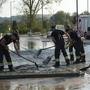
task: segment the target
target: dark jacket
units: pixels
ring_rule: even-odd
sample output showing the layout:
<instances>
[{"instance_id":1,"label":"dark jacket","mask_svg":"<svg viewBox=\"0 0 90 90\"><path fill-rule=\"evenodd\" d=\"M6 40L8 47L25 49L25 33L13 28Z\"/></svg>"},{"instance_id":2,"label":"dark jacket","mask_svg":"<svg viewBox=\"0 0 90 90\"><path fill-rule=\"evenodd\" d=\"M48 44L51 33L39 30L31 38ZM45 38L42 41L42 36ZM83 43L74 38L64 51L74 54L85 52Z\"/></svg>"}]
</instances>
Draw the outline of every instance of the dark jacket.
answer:
<instances>
[{"instance_id":1,"label":"dark jacket","mask_svg":"<svg viewBox=\"0 0 90 90\"><path fill-rule=\"evenodd\" d=\"M56 45L60 46L64 45L64 37L63 39L64 32L62 30L58 30L56 29L51 33L51 37L55 40L53 40L55 44Z\"/></svg>"}]
</instances>

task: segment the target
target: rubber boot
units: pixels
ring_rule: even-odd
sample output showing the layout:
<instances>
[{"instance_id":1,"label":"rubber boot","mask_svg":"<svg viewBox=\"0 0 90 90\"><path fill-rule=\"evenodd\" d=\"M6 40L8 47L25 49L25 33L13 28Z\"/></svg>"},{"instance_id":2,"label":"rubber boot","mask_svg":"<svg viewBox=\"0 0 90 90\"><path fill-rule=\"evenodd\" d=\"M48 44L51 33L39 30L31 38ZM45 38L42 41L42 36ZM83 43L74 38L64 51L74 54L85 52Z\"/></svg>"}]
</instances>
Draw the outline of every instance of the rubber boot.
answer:
<instances>
[{"instance_id":1,"label":"rubber boot","mask_svg":"<svg viewBox=\"0 0 90 90\"><path fill-rule=\"evenodd\" d=\"M14 71L15 71L13 67L13 65L8 65L9 69L11 72Z\"/></svg>"},{"instance_id":2,"label":"rubber boot","mask_svg":"<svg viewBox=\"0 0 90 90\"><path fill-rule=\"evenodd\" d=\"M72 54L70 55L70 59L71 65L73 63L74 59L74 55Z\"/></svg>"},{"instance_id":3,"label":"rubber boot","mask_svg":"<svg viewBox=\"0 0 90 90\"><path fill-rule=\"evenodd\" d=\"M76 59L76 61L72 63L75 64L79 64L80 63L80 59Z\"/></svg>"},{"instance_id":4,"label":"rubber boot","mask_svg":"<svg viewBox=\"0 0 90 90\"><path fill-rule=\"evenodd\" d=\"M55 64L53 66L56 68L58 68L60 65L59 59L55 59Z\"/></svg>"},{"instance_id":5,"label":"rubber boot","mask_svg":"<svg viewBox=\"0 0 90 90\"><path fill-rule=\"evenodd\" d=\"M84 56L81 56L81 61L79 62L84 63L86 62L85 58L85 54Z\"/></svg>"},{"instance_id":6,"label":"rubber boot","mask_svg":"<svg viewBox=\"0 0 90 90\"><path fill-rule=\"evenodd\" d=\"M4 66L0 66L0 71L1 73L4 69Z\"/></svg>"},{"instance_id":7,"label":"rubber boot","mask_svg":"<svg viewBox=\"0 0 90 90\"><path fill-rule=\"evenodd\" d=\"M68 59L64 60L66 61L66 66L69 66L70 64L70 60Z\"/></svg>"}]
</instances>

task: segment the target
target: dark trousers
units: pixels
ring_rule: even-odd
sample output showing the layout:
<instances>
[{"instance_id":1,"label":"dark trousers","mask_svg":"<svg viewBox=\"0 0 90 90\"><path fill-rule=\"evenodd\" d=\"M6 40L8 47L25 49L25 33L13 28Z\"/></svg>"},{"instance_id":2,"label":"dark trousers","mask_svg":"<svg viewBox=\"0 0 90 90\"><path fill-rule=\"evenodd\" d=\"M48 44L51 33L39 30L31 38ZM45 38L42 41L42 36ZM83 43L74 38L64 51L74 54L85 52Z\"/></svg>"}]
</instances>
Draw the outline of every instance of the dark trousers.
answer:
<instances>
[{"instance_id":1,"label":"dark trousers","mask_svg":"<svg viewBox=\"0 0 90 90\"><path fill-rule=\"evenodd\" d=\"M68 56L64 46L64 44L62 45L55 45L55 59L59 59L60 53L61 52L62 52L66 62L67 64L69 61Z\"/></svg>"},{"instance_id":2,"label":"dark trousers","mask_svg":"<svg viewBox=\"0 0 90 90\"><path fill-rule=\"evenodd\" d=\"M0 47L0 69L4 69L3 59L5 55L6 61L7 59L9 69L12 69L13 66L12 63L9 51L3 47Z\"/></svg>"},{"instance_id":3,"label":"dark trousers","mask_svg":"<svg viewBox=\"0 0 90 90\"><path fill-rule=\"evenodd\" d=\"M81 40L78 40L74 45L74 46L76 50L76 56L79 55L81 60L85 60L85 53L83 43Z\"/></svg>"},{"instance_id":4,"label":"dark trousers","mask_svg":"<svg viewBox=\"0 0 90 90\"><path fill-rule=\"evenodd\" d=\"M83 43L81 40L82 39L79 39L76 41L73 40L74 42L72 46L70 47L69 48L69 52L73 52L73 47L75 49L76 61L80 61L81 58L81 61L85 60L85 53Z\"/></svg>"},{"instance_id":5,"label":"dark trousers","mask_svg":"<svg viewBox=\"0 0 90 90\"><path fill-rule=\"evenodd\" d=\"M73 50L74 46L72 42L70 42L69 48L70 60L70 61L74 61L74 57Z\"/></svg>"},{"instance_id":6,"label":"dark trousers","mask_svg":"<svg viewBox=\"0 0 90 90\"><path fill-rule=\"evenodd\" d=\"M60 53L62 51L64 57L68 56L67 55L65 48L61 48L55 47L55 59L59 59Z\"/></svg>"}]
</instances>

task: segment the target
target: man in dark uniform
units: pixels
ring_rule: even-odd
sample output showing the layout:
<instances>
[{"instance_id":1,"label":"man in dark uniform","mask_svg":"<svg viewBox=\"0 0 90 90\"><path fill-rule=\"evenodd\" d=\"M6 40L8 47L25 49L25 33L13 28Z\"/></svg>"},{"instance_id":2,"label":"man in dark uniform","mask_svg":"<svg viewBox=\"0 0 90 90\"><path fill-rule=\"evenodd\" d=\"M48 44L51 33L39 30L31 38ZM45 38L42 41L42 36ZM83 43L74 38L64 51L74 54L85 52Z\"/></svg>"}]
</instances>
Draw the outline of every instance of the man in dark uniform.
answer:
<instances>
[{"instance_id":1,"label":"man in dark uniform","mask_svg":"<svg viewBox=\"0 0 90 90\"><path fill-rule=\"evenodd\" d=\"M73 51L74 45L73 41L70 36L68 43L69 41L69 50L70 58L70 62L73 63L74 61L74 55ZM66 27L66 31L69 35L72 31L72 28L71 30L70 26L67 25Z\"/></svg>"},{"instance_id":2,"label":"man in dark uniform","mask_svg":"<svg viewBox=\"0 0 90 90\"><path fill-rule=\"evenodd\" d=\"M76 61L73 63L76 64L83 62L87 62L85 60L85 53L84 49L83 42L81 39L81 37L79 37L76 31L74 31L68 27L67 26L66 31L70 36L71 40L70 43L71 43L69 47L69 51L71 54L70 55L72 56L70 56L72 60L74 59L73 54L73 48L74 46L76 57Z\"/></svg>"},{"instance_id":3,"label":"man in dark uniform","mask_svg":"<svg viewBox=\"0 0 90 90\"><path fill-rule=\"evenodd\" d=\"M65 46L65 44L63 36L63 35L66 33L61 30L55 29L55 26L52 26L52 30L53 28L51 35L53 41L55 45L55 63L54 67L59 67L60 66L59 55L60 57L60 52L61 50L65 59L67 67L70 63L69 62L69 61L67 53L64 46Z\"/></svg>"},{"instance_id":4,"label":"man in dark uniform","mask_svg":"<svg viewBox=\"0 0 90 90\"><path fill-rule=\"evenodd\" d=\"M8 63L9 70L12 71L14 70L13 67L10 55L8 47L9 44L13 42L14 44L15 49L18 55L17 45L17 41L18 37L17 39L17 34L12 34L11 33L4 35L0 40L0 71L3 71L4 70L3 57L4 55Z\"/></svg>"}]
</instances>

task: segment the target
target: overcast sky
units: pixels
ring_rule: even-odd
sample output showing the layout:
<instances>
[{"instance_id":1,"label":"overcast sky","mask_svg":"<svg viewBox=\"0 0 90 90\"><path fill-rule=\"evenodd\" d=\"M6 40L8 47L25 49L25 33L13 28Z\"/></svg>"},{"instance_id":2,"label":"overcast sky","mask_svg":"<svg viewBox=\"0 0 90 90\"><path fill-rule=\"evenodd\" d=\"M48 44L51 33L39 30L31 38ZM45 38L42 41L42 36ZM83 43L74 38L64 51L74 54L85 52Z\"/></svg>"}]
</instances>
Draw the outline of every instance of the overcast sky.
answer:
<instances>
[{"instance_id":1,"label":"overcast sky","mask_svg":"<svg viewBox=\"0 0 90 90\"><path fill-rule=\"evenodd\" d=\"M49 10L45 10L44 8L44 14L53 14L57 12L58 11L62 10L66 12L69 12L71 14L74 12L76 12L76 0L62 0L61 4L60 5L56 4L50 5L50 9ZM13 16L16 15L20 14L20 10L17 8L22 8L20 6L22 5L19 5L20 1L21 0L8 0L8 2L4 4L0 11L0 16L3 17L10 17L10 2L13 1L15 2L12 2L12 14ZM83 11L87 10L87 0L78 0L79 4L79 13L83 12ZM90 4L90 0L88 0L89 2L88 6ZM89 6L89 10L90 12L90 8ZM42 11L38 12L41 13L41 12Z\"/></svg>"}]
</instances>

